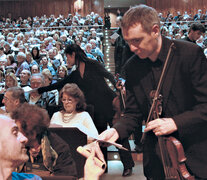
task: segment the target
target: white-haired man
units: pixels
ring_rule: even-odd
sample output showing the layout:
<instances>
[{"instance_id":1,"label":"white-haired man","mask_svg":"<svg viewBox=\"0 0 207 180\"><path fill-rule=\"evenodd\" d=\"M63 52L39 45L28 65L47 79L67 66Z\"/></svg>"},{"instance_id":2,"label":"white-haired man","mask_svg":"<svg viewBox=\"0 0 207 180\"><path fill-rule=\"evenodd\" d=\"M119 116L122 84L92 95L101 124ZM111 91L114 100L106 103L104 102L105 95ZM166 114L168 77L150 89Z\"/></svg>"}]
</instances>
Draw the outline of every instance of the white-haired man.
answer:
<instances>
[{"instance_id":1,"label":"white-haired man","mask_svg":"<svg viewBox=\"0 0 207 180\"><path fill-rule=\"evenodd\" d=\"M26 56L25 53L21 52L20 51L17 55L17 58L18 64L16 72L16 76L20 76L20 74L24 69L29 70L30 70L29 64L28 64L26 60Z\"/></svg>"}]
</instances>

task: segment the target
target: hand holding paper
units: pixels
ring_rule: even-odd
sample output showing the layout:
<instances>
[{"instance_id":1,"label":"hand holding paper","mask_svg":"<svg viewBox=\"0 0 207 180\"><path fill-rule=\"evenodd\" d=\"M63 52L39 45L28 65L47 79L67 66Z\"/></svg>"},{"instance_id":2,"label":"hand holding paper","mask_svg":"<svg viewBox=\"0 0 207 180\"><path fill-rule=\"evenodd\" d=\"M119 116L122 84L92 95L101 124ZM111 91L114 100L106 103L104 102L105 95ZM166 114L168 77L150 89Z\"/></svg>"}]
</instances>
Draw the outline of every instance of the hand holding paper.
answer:
<instances>
[{"instance_id":1,"label":"hand holding paper","mask_svg":"<svg viewBox=\"0 0 207 180\"><path fill-rule=\"evenodd\" d=\"M104 160L103 154L102 154L98 144L99 143L95 142L93 143L93 147L89 150L84 147L79 147L78 146L77 151L87 158L84 168L84 179L92 180L93 179L99 179L100 176L104 173L106 166L106 162Z\"/></svg>"},{"instance_id":2,"label":"hand holding paper","mask_svg":"<svg viewBox=\"0 0 207 180\"><path fill-rule=\"evenodd\" d=\"M129 150L125 148L120 144L114 142L119 138L119 136L116 130L113 128L108 129L102 132L98 137L96 136L91 132L89 132L87 128L78 124L76 124L75 127L76 127L82 132L88 136L91 137L98 142L102 146L108 146L113 145L120 149L128 151Z\"/></svg>"}]
</instances>

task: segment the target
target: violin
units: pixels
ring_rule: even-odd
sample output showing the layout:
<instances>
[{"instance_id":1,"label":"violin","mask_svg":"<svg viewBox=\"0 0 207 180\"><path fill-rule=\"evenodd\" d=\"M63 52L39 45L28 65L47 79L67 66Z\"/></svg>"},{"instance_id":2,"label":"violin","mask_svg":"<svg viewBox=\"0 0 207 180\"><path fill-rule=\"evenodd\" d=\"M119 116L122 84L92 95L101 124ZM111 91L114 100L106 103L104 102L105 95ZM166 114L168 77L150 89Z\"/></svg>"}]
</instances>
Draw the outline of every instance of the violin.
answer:
<instances>
[{"instance_id":1,"label":"violin","mask_svg":"<svg viewBox=\"0 0 207 180\"><path fill-rule=\"evenodd\" d=\"M183 147L179 140L171 136L170 137L164 136L158 136L158 142L160 150L161 158L164 170L166 180L195 180L195 179L188 171L185 165L186 158L185 155ZM152 120L155 119L159 118L159 116L161 113L162 108L161 107L162 101L162 97L160 94L156 99L155 106L153 110L152 116Z\"/></svg>"},{"instance_id":2,"label":"violin","mask_svg":"<svg viewBox=\"0 0 207 180\"><path fill-rule=\"evenodd\" d=\"M164 170L165 178L167 180L195 180L194 176L191 175L188 171L185 164L186 159L183 147L180 141L175 138L176 137L168 136L158 136L158 143L160 151L161 159ZM151 91L150 96L153 100L152 103L146 124L146 126L149 121L156 119L158 119L162 112L162 97L160 94L161 87L163 83L163 78L167 68L167 64L170 56L171 51L173 47L174 43L172 43L168 52L166 60L164 64L163 68L158 85L156 91ZM143 133L143 135L141 141L143 144L145 137L146 133Z\"/></svg>"},{"instance_id":3,"label":"violin","mask_svg":"<svg viewBox=\"0 0 207 180\"><path fill-rule=\"evenodd\" d=\"M126 105L125 104L126 93L125 92L125 87L122 83L121 79L120 78L120 74L117 73L115 76L115 80L117 81L116 86L116 87L119 91L120 92L120 96L123 107L123 109L124 109Z\"/></svg>"},{"instance_id":4,"label":"violin","mask_svg":"<svg viewBox=\"0 0 207 180\"><path fill-rule=\"evenodd\" d=\"M119 120L122 115L122 111L125 107L125 93L124 86L121 81L119 77L121 76L117 73L115 76L116 83L116 87L118 90L118 94L113 100L112 105L113 103L113 108L115 111L115 113L113 119L113 124L114 124Z\"/></svg>"}]
</instances>

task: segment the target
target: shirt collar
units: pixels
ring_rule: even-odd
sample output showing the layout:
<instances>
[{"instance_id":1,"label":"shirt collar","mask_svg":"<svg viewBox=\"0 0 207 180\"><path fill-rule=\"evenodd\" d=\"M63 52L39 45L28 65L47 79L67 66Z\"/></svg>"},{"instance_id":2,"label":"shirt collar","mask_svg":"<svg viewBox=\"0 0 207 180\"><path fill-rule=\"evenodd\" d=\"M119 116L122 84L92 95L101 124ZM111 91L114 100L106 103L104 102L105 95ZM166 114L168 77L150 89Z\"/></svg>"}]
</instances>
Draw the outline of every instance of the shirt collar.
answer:
<instances>
[{"instance_id":1,"label":"shirt collar","mask_svg":"<svg viewBox=\"0 0 207 180\"><path fill-rule=\"evenodd\" d=\"M158 56L157 61L158 59L162 62L165 62L169 49L172 42L172 41L163 36L162 37L162 43L160 52Z\"/></svg>"}]
</instances>

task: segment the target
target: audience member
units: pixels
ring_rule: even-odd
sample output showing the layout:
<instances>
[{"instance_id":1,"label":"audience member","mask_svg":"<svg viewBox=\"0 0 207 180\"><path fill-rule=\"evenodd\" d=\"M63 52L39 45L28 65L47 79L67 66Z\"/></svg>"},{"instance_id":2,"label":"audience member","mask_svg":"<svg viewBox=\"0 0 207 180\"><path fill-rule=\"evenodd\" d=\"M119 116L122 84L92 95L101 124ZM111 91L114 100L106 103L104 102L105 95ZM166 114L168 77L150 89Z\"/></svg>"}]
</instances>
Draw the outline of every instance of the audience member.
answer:
<instances>
[{"instance_id":1,"label":"audience member","mask_svg":"<svg viewBox=\"0 0 207 180\"><path fill-rule=\"evenodd\" d=\"M30 80L31 72L30 71L25 69L26 70L23 70L20 74L20 87L24 87L29 86L30 88Z\"/></svg>"},{"instance_id":2,"label":"audience member","mask_svg":"<svg viewBox=\"0 0 207 180\"><path fill-rule=\"evenodd\" d=\"M4 88L3 92L7 90L6 89L11 88L9 87L14 87L18 86L18 82L16 77L14 73L10 72L8 73L6 73L5 77L5 90Z\"/></svg>"},{"instance_id":3,"label":"audience member","mask_svg":"<svg viewBox=\"0 0 207 180\"><path fill-rule=\"evenodd\" d=\"M34 65L36 64L37 66L38 64L33 58L31 53L29 52L27 52L26 55L26 60L30 68Z\"/></svg>"},{"instance_id":4,"label":"audience member","mask_svg":"<svg viewBox=\"0 0 207 180\"><path fill-rule=\"evenodd\" d=\"M187 37L186 37L182 40L185 40L191 42L196 43L196 39L197 41L200 37L202 35L205 33L205 27L200 23L193 23L190 27Z\"/></svg>"},{"instance_id":5,"label":"audience member","mask_svg":"<svg viewBox=\"0 0 207 180\"><path fill-rule=\"evenodd\" d=\"M202 18L202 11L203 10L199 9L197 14L195 14L194 19L196 21L203 19Z\"/></svg>"},{"instance_id":6,"label":"audience member","mask_svg":"<svg viewBox=\"0 0 207 180\"><path fill-rule=\"evenodd\" d=\"M63 79L64 78L68 75L68 71L66 67L67 66L62 65L58 67L57 72L57 80Z\"/></svg>"},{"instance_id":7,"label":"audience member","mask_svg":"<svg viewBox=\"0 0 207 180\"><path fill-rule=\"evenodd\" d=\"M110 80L115 88L115 81L113 75L106 70L100 63L94 60L89 59L81 48L78 45L74 44L66 47L65 52L70 65L76 65L76 70L72 72L72 73L62 80L47 87L38 88L38 91L40 94L46 91L49 91L54 89L58 89L58 90L62 89L65 84L70 83L76 83L85 95L87 105L94 107L94 123L99 133L107 128L107 122L112 124L112 120L114 112L112 107L112 103L113 99L116 95L113 91L108 85L105 80L105 78Z\"/></svg>"},{"instance_id":8,"label":"audience member","mask_svg":"<svg viewBox=\"0 0 207 180\"><path fill-rule=\"evenodd\" d=\"M38 65L34 64L33 66L32 64L31 70L31 74L41 73L40 72L40 70Z\"/></svg>"},{"instance_id":9,"label":"audience member","mask_svg":"<svg viewBox=\"0 0 207 180\"><path fill-rule=\"evenodd\" d=\"M19 76L22 71L22 70L27 69L25 70L30 70L30 68L26 60L26 56L25 53L21 52L20 51L17 55L17 59L18 63L16 73L15 73L18 78Z\"/></svg>"},{"instance_id":10,"label":"audience member","mask_svg":"<svg viewBox=\"0 0 207 180\"><path fill-rule=\"evenodd\" d=\"M60 92L60 100L59 104L61 105L61 111L55 112L51 119L51 127L57 125L59 125L65 127L80 127L82 126L86 128L89 133L94 134L94 137L98 137L98 132L89 113L85 111L86 107L84 94L83 93L76 84L72 83L68 84L66 84ZM88 138L88 142L92 141L95 138L89 136Z\"/></svg>"},{"instance_id":11,"label":"audience member","mask_svg":"<svg viewBox=\"0 0 207 180\"><path fill-rule=\"evenodd\" d=\"M6 60L6 54L4 52L4 47L1 47L0 45L0 60Z\"/></svg>"},{"instance_id":12,"label":"audience member","mask_svg":"<svg viewBox=\"0 0 207 180\"><path fill-rule=\"evenodd\" d=\"M100 62L104 64L104 55L100 49L97 45L97 44L96 40L92 39L89 41L92 46L91 52L94 57Z\"/></svg>"},{"instance_id":13,"label":"audience member","mask_svg":"<svg viewBox=\"0 0 207 180\"><path fill-rule=\"evenodd\" d=\"M2 102L5 106L6 113L10 114L9 115L22 104L25 102L25 98L24 91L22 88L18 87L11 87L7 89L4 95Z\"/></svg>"},{"instance_id":14,"label":"audience member","mask_svg":"<svg viewBox=\"0 0 207 180\"><path fill-rule=\"evenodd\" d=\"M49 55L48 60L48 62L50 62L55 71L57 70L58 66L62 65L61 64L61 60L60 59L56 59L55 56L54 49L50 49L48 52L48 57Z\"/></svg>"},{"instance_id":15,"label":"audience member","mask_svg":"<svg viewBox=\"0 0 207 180\"><path fill-rule=\"evenodd\" d=\"M75 163L71 155L69 146L59 137L55 134L49 132L48 127L50 123L50 119L48 115L47 111L37 106L24 103L12 113L11 117L15 120L21 132L28 138L28 142L26 145L28 148L29 157L29 161L25 163L24 167L22 169L23 171L30 172L43 176L52 175L66 175L75 176L77 175Z\"/></svg>"},{"instance_id":16,"label":"audience member","mask_svg":"<svg viewBox=\"0 0 207 180\"><path fill-rule=\"evenodd\" d=\"M7 116L3 115L0 115L0 163L0 179L2 180L15 179L31 179L42 180L39 176L31 174L22 173L18 173L14 172L17 167L24 163L28 160L28 157L26 153L27 151L25 147L28 140L19 130L19 129L13 120Z\"/></svg>"},{"instance_id":17,"label":"audience member","mask_svg":"<svg viewBox=\"0 0 207 180\"><path fill-rule=\"evenodd\" d=\"M47 57L45 56L44 55L41 59L41 65L39 66L40 68L40 72L42 72L44 68L45 69L49 69L53 77L54 75L55 77L56 73L52 65L50 65Z\"/></svg>"},{"instance_id":18,"label":"audience member","mask_svg":"<svg viewBox=\"0 0 207 180\"><path fill-rule=\"evenodd\" d=\"M6 55L10 54L14 55L14 53L12 49L11 48L10 44L7 42L5 42L4 45L4 54Z\"/></svg>"},{"instance_id":19,"label":"audience member","mask_svg":"<svg viewBox=\"0 0 207 180\"><path fill-rule=\"evenodd\" d=\"M17 63L16 63L13 55L9 54L7 56L7 63L6 68L11 68L15 70L16 72L17 67Z\"/></svg>"},{"instance_id":20,"label":"audience member","mask_svg":"<svg viewBox=\"0 0 207 180\"><path fill-rule=\"evenodd\" d=\"M50 118L53 114L55 110L56 105L55 96L53 93L47 92L42 93L41 95L34 91L30 92L26 92L25 95L26 101L30 104L34 104L42 108L47 110L50 116ZM30 84L32 89L34 89L39 88L44 86L44 76L41 74L32 74L30 80Z\"/></svg>"},{"instance_id":21,"label":"audience member","mask_svg":"<svg viewBox=\"0 0 207 180\"><path fill-rule=\"evenodd\" d=\"M41 59L40 52L39 53L39 48L37 47L33 47L31 51L32 58L39 64Z\"/></svg>"},{"instance_id":22,"label":"audience member","mask_svg":"<svg viewBox=\"0 0 207 180\"><path fill-rule=\"evenodd\" d=\"M91 49L92 51L92 45L89 43L88 42L85 46L85 52L87 56L87 57L92 59L97 60L92 54Z\"/></svg>"},{"instance_id":23,"label":"audience member","mask_svg":"<svg viewBox=\"0 0 207 180\"><path fill-rule=\"evenodd\" d=\"M42 71L42 75L44 76L44 86L48 86L53 83L55 83L52 81L54 81L51 73L49 69L45 69ZM56 90L53 90L49 91L49 92L54 94L55 96L56 105L60 104L59 103L59 94L58 90L54 89Z\"/></svg>"}]
</instances>

